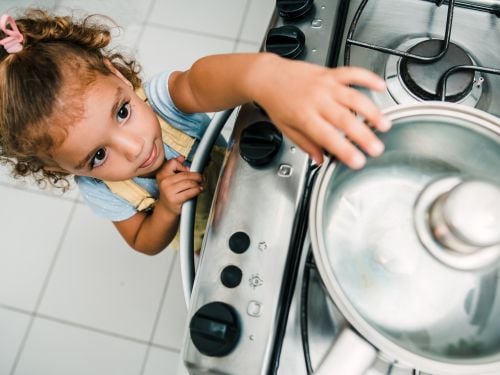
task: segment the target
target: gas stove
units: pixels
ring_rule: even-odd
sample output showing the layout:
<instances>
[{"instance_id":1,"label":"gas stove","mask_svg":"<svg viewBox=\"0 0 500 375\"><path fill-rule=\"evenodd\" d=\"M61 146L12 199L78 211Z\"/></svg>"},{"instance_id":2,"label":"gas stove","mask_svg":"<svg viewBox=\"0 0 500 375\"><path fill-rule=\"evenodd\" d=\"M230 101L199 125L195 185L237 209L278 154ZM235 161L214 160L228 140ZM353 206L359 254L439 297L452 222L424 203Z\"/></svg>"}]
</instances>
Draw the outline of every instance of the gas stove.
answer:
<instances>
[{"instance_id":1,"label":"gas stove","mask_svg":"<svg viewBox=\"0 0 500 375\"><path fill-rule=\"evenodd\" d=\"M230 142L230 148L214 200L190 301L183 353L183 361L190 374L307 374L316 371L340 331L347 323L328 296L317 273L310 251L310 242L307 228L309 198L317 171L305 153L280 134L261 109L253 103L241 107ZM380 94L359 88L381 108L429 100L443 100L478 108L500 117L500 58L496 46L500 36L500 1L354 0L278 0L262 49L287 57L330 67L348 65L365 67L386 78L388 89ZM424 373L397 363L394 359L379 356L366 375L415 375Z\"/></svg>"},{"instance_id":2,"label":"gas stove","mask_svg":"<svg viewBox=\"0 0 500 375\"><path fill-rule=\"evenodd\" d=\"M338 65L351 65L364 67L385 78L388 88L385 92L378 93L365 91L380 107L384 108L395 105L430 100L444 100L477 108L500 117L500 56L495 52L500 35L500 23L498 17L500 1L457 1L453 2L413 0L395 1L350 1L345 32ZM444 85L446 94L442 94Z\"/></svg>"}]
</instances>

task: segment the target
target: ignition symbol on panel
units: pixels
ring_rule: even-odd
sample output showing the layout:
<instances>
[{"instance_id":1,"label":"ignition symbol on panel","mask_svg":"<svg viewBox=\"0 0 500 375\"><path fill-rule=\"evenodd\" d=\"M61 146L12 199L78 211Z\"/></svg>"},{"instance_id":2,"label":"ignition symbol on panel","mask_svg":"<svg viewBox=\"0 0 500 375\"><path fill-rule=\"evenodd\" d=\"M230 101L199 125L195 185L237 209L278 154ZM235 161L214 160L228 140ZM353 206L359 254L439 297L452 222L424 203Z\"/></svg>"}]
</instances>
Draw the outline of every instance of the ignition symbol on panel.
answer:
<instances>
[{"instance_id":1,"label":"ignition symbol on panel","mask_svg":"<svg viewBox=\"0 0 500 375\"><path fill-rule=\"evenodd\" d=\"M262 285L263 283L263 281L261 277L257 274L253 274L249 279L249 285L254 289L257 287Z\"/></svg>"}]
</instances>

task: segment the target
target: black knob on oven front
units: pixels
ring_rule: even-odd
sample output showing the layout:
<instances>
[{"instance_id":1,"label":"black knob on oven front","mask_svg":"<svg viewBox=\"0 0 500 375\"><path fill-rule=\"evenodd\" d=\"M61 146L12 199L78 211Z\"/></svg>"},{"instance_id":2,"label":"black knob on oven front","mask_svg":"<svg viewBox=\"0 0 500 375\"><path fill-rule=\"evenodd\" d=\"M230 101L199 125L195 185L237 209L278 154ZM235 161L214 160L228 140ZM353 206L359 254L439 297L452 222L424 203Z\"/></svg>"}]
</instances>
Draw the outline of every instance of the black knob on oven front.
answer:
<instances>
[{"instance_id":1,"label":"black knob on oven front","mask_svg":"<svg viewBox=\"0 0 500 375\"><path fill-rule=\"evenodd\" d=\"M272 123L265 121L260 121L250 125L242 131L240 142L240 153L244 160L246 160L252 167L260 167L270 163L278 152L281 146L283 138L282 135Z\"/></svg>"},{"instance_id":2,"label":"black knob on oven front","mask_svg":"<svg viewBox=\"0 0 500 375\"><path fill-rule=\"evenodd\" d=\"M297 18L307 13L313 6L314 0L276 0L276 6L279 12L280 16L286 19L290 19Z\"/></svg>"},{"instance_id":3,"label":"black knob on oven front","mask_svg":"<svg viewBox=\"0 0 500 375\"><path fill-rule=\"evenodd\" d=\"M239 339L241 330L236 311L232 306L222 302L213 302L203 306L192 316L189 327L191 339L194 345L202 354L213 357L221 357L230 353L236 346Z\"/></svg>"},{"instance_id":4,"label":"black knob on oven front","mask_svg":"<svg viewBox=\"0 0 500 375\"><path fill-rule=\"evenodd\" d=\"M272 52L278 54L279 56L293 59L299 56L305 48L305 35L300 29L292 25L286 25L279 27L270 29L267 34L265 42L265 48L267 52Z\"/></svg>"}]
</instances>

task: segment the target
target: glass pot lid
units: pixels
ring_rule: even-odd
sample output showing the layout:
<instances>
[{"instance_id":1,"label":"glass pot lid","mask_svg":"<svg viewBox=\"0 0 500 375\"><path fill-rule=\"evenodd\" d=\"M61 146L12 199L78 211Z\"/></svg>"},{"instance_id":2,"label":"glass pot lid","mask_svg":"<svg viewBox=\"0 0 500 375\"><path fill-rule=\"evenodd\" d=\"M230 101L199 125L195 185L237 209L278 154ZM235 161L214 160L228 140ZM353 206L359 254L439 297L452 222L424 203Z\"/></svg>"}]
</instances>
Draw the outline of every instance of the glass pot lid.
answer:
<instances>
[{"instance_id":1,"label":"glass pot lid","mask_svg":"<svg viewBox=\"0 0 500 375\"><path fill-rule=\"evenodd\" d=\"M499 294L500 236L500 120L481 111L454 104L436 102L395 107L385 112L394 124L390 132L378 135L387 149L381 157L369 160L364 170L354 171L333 161L323 165L313 191L310 215L310 230L316 262L327 289L342 312L354 327L370 342L393 358L429 372L464 374L477 374L479 370L500 374L500 298Z\"/></svg>"}]
</instances>

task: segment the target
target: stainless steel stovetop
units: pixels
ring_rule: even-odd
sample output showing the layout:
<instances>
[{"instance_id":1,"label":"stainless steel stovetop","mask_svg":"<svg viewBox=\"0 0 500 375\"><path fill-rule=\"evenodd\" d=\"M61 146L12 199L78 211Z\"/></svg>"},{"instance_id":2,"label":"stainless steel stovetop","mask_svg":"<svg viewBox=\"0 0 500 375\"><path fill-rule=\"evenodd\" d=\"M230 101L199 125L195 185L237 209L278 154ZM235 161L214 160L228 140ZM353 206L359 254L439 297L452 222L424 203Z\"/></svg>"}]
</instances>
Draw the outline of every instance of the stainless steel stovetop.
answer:
<instances>
[{"instance_id":1,"label":"stainless steel stovetop","mask_svg":"<svg viewBox=\"0 0 500 375\"><path fill-rule=\"evenodd\" d=\"M306 310L308 316L308 342L312 369L318 367L340 328L346 323L324 291L319 277L307 257L309 250L307 230L307 203L314 177L314 171L306 154L285 138L280 138L264 113L252 103L241 107L230 144L231 149L219 181L191 299L183 351L184 362L190 374L306 374L300 318ZM427 39L443 37L447 18L447 3L436 6L440 1L414 0L369 0L351 36L348 30L362 1L316 0L306 14L294 19L285 19L276 13L271 22L275 38L268 48L284 42L284 50L294 49L295 58L326 66L349 65L363 66L388 79L388 91L382 93L364 92L382 108L420 100L399 74L404 64L400 57L351 44L348 62L345 54L346 38L388 48L408 50ZM500 70L500 59L497 43L500 39L500 20L495 14L478 8L500 11L500 1L457 1L449 40L476 65ZM471 105L500 117L500 75L474 71L460 78L450 77L448 82L450 90L458 90L459 103ZM423 373L394 362L394 359L379 357L367 375L415 375ZM408 64L410 79L425 86L426 70L422 76L421 66ZM246 147L254 138L264 137L267 143L261 153L255 154ZM302 47L296 31L279 30L283 26L296 26L306 43ZM306 309L300 303L304 296L303 280L309 283ZM297 4L306 4L311 0L296 0ZM286 6L295 2L281 1Z\"/></svg>"}]
</instances>

